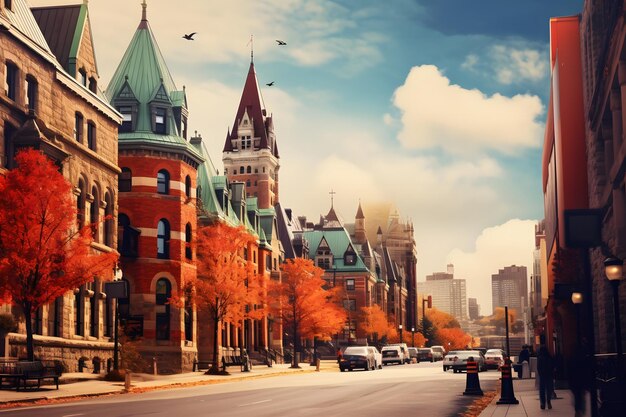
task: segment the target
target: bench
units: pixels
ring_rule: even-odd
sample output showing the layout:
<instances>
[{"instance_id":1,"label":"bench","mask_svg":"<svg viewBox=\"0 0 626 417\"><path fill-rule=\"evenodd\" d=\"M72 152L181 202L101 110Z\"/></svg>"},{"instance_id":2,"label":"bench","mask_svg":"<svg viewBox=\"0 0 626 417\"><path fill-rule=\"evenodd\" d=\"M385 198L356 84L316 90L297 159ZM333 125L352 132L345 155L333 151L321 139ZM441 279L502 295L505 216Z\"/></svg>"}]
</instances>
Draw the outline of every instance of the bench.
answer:
<instances>
[{"instance_id":1,"label":"bench","mask_svg":"<svg viewBox=\"0 0 626 417\"><path fill-rule=\"evenodd\" d=\"M193 364L193 372L204 370L206 370L210 369L213 363L212 361L194 361Z\"/></svg>"},{"instance_id":2,"label":"bench","mask_svg":"<svg viewBox=\"0 0 626 417\"><path fill-rule=\"evenodd\" d=\"M0 390L6 385L3 384L5 380L8 382L7 388L13 388L18 386L20 378L22 377L22 374L18 372L17 365L17 361L13 360L7 361L0 361Z\"/></svg>"},{"instance_id":3,"label":"bench","mask_svg":"<svg viewBox=\"0 0 626 417\"><path fill-rule=\"evenodd\" d=\"M19 375L16 390L20 390L20 381L22 381L24 389L27 389L27 381L37 381L37 388L40 388L42 380L53 380L56 385L56 389L59 390L59 383L60 373L55 366L47 366L41 361L21 361L16 363L17 372Z\"/></svg>"}]
</instances>

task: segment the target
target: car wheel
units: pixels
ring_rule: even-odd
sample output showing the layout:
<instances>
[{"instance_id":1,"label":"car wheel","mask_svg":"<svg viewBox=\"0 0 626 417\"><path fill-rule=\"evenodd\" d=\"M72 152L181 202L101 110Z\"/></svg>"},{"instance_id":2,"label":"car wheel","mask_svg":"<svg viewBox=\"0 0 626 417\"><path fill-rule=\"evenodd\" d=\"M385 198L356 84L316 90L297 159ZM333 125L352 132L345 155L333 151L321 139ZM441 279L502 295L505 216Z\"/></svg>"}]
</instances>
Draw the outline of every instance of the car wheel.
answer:
<instances>
[{"instance_id":1,"label":"car wheel","mask_svg":"<svg viewBox=\"0 0 626 417\"><path fill-rule=\"evenodd\" d=\"M382 365L380 363L378 366L378 369L382 369Z\"/></svg>"},{"instance_id":2,"label":"car wheel","mask_svg":"<svg viewBox=\"0 0 626 417\"><path fill-rule=\"evenodd\" d=\"M433 359L431 359L431 363L435 362L435 360Z\"/></svg>"},{"instance_id":3,"label":"car wheel","mask_svg":"<svg viewBox=\"0 0 626 417\"><path fill-rule=\"evenodd\" d=\"M443 371L446 372L447 371L447 367L445 366L443 366Z\"/></svg>"}]
</instances>

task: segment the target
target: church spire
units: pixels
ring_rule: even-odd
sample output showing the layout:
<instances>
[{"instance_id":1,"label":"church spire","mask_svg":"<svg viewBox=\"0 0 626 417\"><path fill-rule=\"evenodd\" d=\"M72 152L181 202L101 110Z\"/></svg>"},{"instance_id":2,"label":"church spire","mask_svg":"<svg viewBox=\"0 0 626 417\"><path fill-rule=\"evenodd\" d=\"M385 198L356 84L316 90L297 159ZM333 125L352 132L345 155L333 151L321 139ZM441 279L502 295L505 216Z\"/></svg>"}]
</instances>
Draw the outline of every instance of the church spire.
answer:
<instances>
[{"instance_id":1,"label":"church spire","mask_svg":"<svg viewBox=\"0 0 626 417\"><path fill-rule=\"evenodd\" d=\"M146 29L147 27L147 1L143 0L141 4L142 8L142 16L138 29Z\"/></svg>"},{"instance_id":2,"label":"church spire","mask_svg":"<svg viewBox=\"0 0 626 417\"><path fill-rule=\"evenodd\" d=\"M355 218L358 219L364 219L365 216L364 215L362 209L360 200L359 199L359 204L357 212Z\"/></svg>"}]
</instances>

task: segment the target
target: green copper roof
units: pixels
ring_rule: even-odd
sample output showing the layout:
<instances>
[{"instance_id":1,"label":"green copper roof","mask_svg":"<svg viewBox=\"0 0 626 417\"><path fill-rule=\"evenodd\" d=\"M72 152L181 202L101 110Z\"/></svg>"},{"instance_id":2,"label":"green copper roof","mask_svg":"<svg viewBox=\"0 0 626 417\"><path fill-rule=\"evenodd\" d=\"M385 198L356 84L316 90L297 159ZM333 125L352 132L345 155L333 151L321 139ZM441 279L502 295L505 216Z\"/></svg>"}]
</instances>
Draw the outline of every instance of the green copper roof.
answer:
<instances>
[{"instance_id":1,"label":"green copper roof","mask_svg":"<svg viewBox=\"0 0 626 417\"><path fill-rule=\"evenodd\" d=\"M197 174L197 185L200 189L200 196L205 210L210 213L222 218L225 216L217 199L212 179L216 174L216 172L210 157L204 148L202 142L198 141L192 145L204 158L204 162L198 167Z\"/></svg>"},{"instance_id":2,"label":"green copper roof","mask_svg":"<svg viewBox=\"0 0 626 417\"><path fill-rule=\"evenodd\" d=\"M309 243L309 252L311 257L314 257L322 239L325 239L333 255L334 266L337 272L366 272L368 269L357 252L357 261L355 265L345 265L344 260L344 254L348 248L352 243L348 234L344 229L336 229L334 230L322 230L304 231L303 233Z\"/></svg>"}]
</instances>

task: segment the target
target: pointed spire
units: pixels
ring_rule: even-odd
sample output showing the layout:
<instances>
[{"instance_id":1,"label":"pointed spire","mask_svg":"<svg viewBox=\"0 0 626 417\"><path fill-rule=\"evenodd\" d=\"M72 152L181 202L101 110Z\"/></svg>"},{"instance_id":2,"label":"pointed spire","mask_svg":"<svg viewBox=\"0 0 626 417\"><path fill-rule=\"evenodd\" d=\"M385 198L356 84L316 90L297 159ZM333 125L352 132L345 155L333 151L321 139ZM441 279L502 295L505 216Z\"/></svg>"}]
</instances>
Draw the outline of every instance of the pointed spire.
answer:
<instances>
[{"instance_id":1,"label":"pointed spire","mask_svg":"<svg viewBox=\"0 0 626 417\"><path fill-rule=\"evenodd\" d=\"M359 199L359 204L356 216L354 217L357 219L363 219L365 218L361 207L361 203Z\"/></svg>"},{"instance_id":2,"label":"pointed spire","mask_svg":"<svg viewBox=\"0 0 626 417\"><path fill-rule=\"evenodd\" d=\"M147 21L147 4L146 0L143 0L142 5L142 21Z\"/></svg>"}]
</instances>

